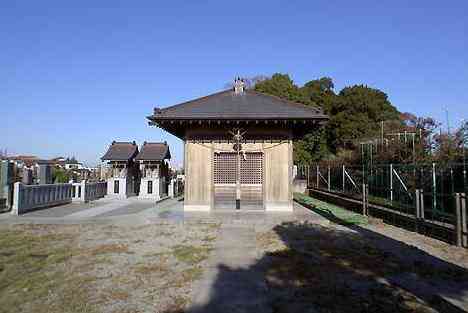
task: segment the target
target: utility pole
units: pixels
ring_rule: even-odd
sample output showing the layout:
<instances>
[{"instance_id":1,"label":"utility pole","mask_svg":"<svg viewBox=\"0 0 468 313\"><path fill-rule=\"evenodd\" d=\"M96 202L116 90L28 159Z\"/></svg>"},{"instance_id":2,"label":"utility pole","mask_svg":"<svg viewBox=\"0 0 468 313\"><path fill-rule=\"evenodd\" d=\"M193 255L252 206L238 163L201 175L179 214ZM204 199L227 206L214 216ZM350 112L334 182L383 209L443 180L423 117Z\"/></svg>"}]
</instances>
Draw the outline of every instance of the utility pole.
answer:
<instances>
[{"instance_id":1,"label":"utility pole","mask_svg":"<svg viewBox=\"0 0 468 313\"><path fill-rule=\"evenodd\" d=\"M450 136L450 132L449 117L449 113L447 108L445 108L446 117L447 129L448 136Z\"/></svg>"}]
</instances>

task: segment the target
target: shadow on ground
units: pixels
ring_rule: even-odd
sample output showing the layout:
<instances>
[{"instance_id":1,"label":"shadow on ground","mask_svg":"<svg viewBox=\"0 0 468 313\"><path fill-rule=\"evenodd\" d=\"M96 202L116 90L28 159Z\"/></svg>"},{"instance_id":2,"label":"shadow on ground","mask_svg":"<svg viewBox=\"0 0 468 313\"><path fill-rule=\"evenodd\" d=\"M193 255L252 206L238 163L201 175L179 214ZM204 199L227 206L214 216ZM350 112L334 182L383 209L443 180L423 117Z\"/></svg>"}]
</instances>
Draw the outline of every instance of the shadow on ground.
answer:
<instances>
[{"instance_id":1,"label":"shadow on ground","mask_svg":"<svg viewBox=\"0 0 468 313\"><path fill-rule=\"evenodd\" d=\"M468 273L466 269L439 259L417 248L395 240L356 225L350 225L333 215L323 215L339 225L335 228L325 227L315 224L300 222L289 222L281 224L257 236L257 245L265 254L257 263L246 268L232 268L222 265L218 267L218 274L214 283L210 288L210 298L207 303L190 308L189 312L272 312L276 313L321 312L351 312L462 312L449 303L446 299L466 305L468 289ZM242 289L232 292L233 288L226 288L237 280L248 280L252 288ZM183 312L175 310L166 313Z\"/></svg>"}]
</instances>

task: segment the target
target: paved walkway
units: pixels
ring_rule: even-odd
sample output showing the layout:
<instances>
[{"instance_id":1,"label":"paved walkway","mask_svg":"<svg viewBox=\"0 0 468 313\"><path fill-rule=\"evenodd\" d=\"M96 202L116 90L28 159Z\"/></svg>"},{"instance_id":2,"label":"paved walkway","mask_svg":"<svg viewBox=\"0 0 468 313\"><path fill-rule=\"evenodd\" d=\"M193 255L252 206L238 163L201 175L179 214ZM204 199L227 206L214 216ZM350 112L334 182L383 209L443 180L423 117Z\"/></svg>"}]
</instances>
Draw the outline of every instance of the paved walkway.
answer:
<instances>
[{"instance_id":1,"label":"paved walkway","mask_svg":"<svg viewBox=\"0 0 468 313\"><path fill-rule=\"evenodd\" d=\"M308 210L295 202L293 212L288 213L270 212L251 213L247 212L225 212L221 213L213 212L210 215L212 219L221 222L219 233L212 252L208 260L208 266L201 279L194 284L190 313L223 313L227 312L240 313L248 312L263 313L269 313L273 311L269 302L265 280L266 260L257 249L256 242L256 232L268 229L282 222L297 220L302 221L307 220L319 224L328 225L329 221L319 215Z\"/></svg>"},{"instance_id":2,"label":"paved walkway","mask_svg":"<svg viewBox=\"0 0 468 313\"><path fill-rule=\"evenodd\" d=\"M204 273L203 278L195 283L192 308L189 312L195 313L208 312L254 312L259 313L272 312L267 302L267 289L262 268L258 263L256 244L255 230L253 225L230 225L222 224L213 252L209 255L209 267Z\"/></svg>"},{"instance_id":3,"label":"paved walkway","mask_svg":"<svg viewBox=\"0 0 468 313\"><path fill-rule=\"evenodd\" d=\"M111 202L107 204L88 209L76 212L65 216L67 218L88 218L93 217L107 213L121 208L126 206L131 203L128 199L122 199L117 202L115 201Z\"/></svg>"}]
</instances>

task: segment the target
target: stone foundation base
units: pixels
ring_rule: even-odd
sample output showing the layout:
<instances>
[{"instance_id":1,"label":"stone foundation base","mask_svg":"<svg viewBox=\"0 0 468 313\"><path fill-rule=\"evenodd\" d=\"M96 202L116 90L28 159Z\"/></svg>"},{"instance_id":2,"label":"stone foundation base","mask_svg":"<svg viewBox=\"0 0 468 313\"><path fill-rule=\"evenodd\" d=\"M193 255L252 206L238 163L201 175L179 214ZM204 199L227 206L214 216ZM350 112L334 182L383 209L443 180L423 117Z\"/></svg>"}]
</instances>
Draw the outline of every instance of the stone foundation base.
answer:
<instances>
[{"instance_id":1,"label":"stone foundation base","mask_svg":"<svg viewBox=\"0 0 468 313\"><path fill-rule=\"evenodd\" d=\"M184 204L184 211L210 211L210 205L188 205Z\"/></svg>"},{"instance_id":2,"label":"stone foundation base","mask_svg":"<svg viewBox=\"0 0 468 313\"><path fill-rule=\"evenodd\" d=\"M282 212L293 212L293 203L291 202L286 202L284 203L266 203L265 206L265 211L266 211L275 212L273 211Z\"/></svg>"}]
</instances>

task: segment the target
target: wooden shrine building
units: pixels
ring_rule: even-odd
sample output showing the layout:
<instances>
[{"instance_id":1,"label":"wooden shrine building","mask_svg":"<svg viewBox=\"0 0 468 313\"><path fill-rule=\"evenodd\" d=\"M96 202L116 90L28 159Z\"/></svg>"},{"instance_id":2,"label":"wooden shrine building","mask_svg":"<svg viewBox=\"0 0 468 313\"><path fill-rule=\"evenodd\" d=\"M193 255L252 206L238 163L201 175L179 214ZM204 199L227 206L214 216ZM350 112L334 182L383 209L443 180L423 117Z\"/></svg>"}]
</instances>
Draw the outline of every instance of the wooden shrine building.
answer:
<instances>
[{"instance_id":1,"label":"wooden shrine building","mask_svg":"<svg viewBox=\"0 0 468 313\"><path fill-rule=\"evenodd\" d=\"M152 142L144 142L144 143L135 159L139 166L141 176L139 198L159 200L168 196L168 185L170 181L169 170L169 164L166 160L171 158L169 147L167 143Z\"/></svg>"},{"instance_id":2,"label":"wooden shrine building","mask_svg":"<svg viewBox=\"0 0 468 313\"><path fill-rule=\"evenodd\" d=\"M110 168L110 172L107 179L107 196L117 198L126 198L138 194L139 184L139 174L138 165L134 163L134 159L138 153L138 145L134 142L119 142L113 141L105 154L101 159L103 161L107 161Z\"/></svg>"},{"instance_id":3,"label":"wooden shrine building","mask_svg":"<svg viewBox=\"0 0 468 313\"><path fill-rule=\"evenodd\" d=\"M153 115L148 117L150 124L161 128L183 140L184 144L185 191L184 200L184 210L203 210L234 209L249 210L253 209L270 210L292 210L293 192L292 186L293 172L293 140L299 138L312 129L320 127L328 118L320 109L284 100L280 98L245 89L243 81L238 78L234 84L234 88L162 109L155 108Z\"/></svg>"}]
</instances>

